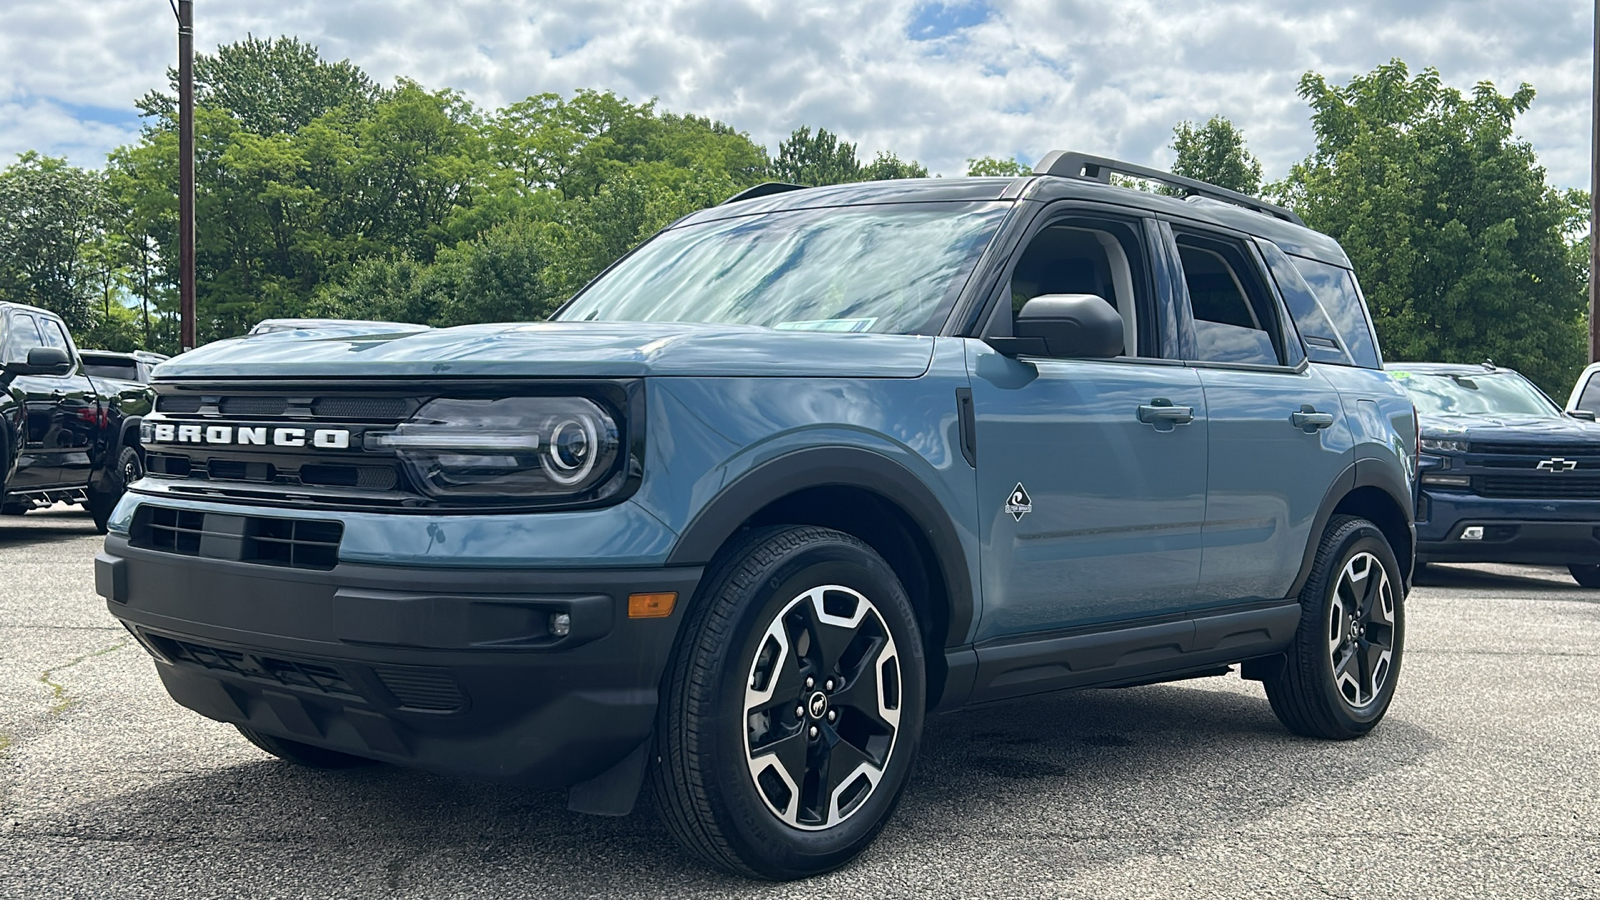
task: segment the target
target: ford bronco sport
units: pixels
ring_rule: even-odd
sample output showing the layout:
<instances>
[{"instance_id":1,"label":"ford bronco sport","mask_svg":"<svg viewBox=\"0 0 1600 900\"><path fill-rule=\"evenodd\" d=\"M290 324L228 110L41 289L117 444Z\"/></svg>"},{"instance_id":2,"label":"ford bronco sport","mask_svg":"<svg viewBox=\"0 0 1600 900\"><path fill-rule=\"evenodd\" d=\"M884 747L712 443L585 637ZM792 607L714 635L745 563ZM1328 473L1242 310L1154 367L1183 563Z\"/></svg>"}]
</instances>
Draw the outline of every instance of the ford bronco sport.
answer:
<instances>
[{"instance_id":1,"label":"ford bronco sport","mask_svg":"<svg viewBox=\"0 0 1600 900\"><path fill-rule=\"evenodd\" d=\"M1384 716L1400 674L1413 539L1414 407L1386 374L1346 254L1284 209L1198 182L1082 154L1052 153L1031 177L902 181L807 189L767 184L675 223L603 273L546 323L387 333L281 333L210 345L162 365L145 431L149 473L119 506L97 568L97 590L152 656L171 696L289 762L330 767L370 760L568 789L572 809L624 815L645 788L680 841L704 861L756 877L797 878L843 865L876 836L904 790L927 713L1061 689L1146 684L1239 671L1263 683L1272 708L1291 732L1334 740L1359 737ZM1113 170L1181 187L1189 200L1110 185Z\"/></svg>"}]
</instances>

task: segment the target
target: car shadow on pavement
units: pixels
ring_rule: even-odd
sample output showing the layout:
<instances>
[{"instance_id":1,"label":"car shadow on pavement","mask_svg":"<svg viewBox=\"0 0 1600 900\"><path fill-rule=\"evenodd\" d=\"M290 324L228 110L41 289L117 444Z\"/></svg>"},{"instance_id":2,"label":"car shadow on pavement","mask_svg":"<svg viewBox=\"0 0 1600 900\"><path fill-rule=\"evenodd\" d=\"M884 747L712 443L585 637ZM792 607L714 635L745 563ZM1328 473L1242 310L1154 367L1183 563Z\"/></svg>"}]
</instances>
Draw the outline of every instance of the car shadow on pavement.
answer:
<instances>
[{"instance_id":1,"label":"car shadow on pavement","mask_svg":"<svg viewBox=\"0 0 1600 900\"><path fill-rule=\"evenodd\" d=\"M874 896L957 895L975 870L1004 866L1022 871L1072 872L1117 864L1136 855L1171 852L1221 832L1239 831L1297 804L1339 803L1356 782L1416 765L1441 744L1429 732L1405 721L1389 720L1364 740L1339 743L1298 739L1281 729L1260 693L1170 685L1030 698L930 718L916 771L899 809L876 843L852 866L809 883L806 895L852 892L862 879L880 886ZM223 880L230 869L292 866L315 894L320 873L340 873L340 896L679 896L730 892L748 896L797 896L795 886L753 884L709 870L680 853L645 803L625 819L570 814L562 793L464 781L385 766L331 772L302 769L266 758L169 780L110 799L69 807L23 824L23 830L54 839L149 843L148 849Z\"/></svg>"},{"instance_id":2,"label":"car shadow on pavement","mask_svg":"<svg viewBox=\"0 0 1600 900\"><path fill-rule=\"evenodd\" d=\"M1471 565L1446 565L1434 563L1414 574L1415 586L1433 588L1472 588L1540 592L1563 592L1586 591L1574 582L1565 568L1520 566L1516 567L1501 567L1501 571Z\"/></svg>"},{"instance_id":3,"label":"car shadow on pavement","mask_svg":"<svg viewBox=\"0 0 1600 900\"><path fill-rule=\"evenodd\" d=\"M85 512L81 523L74 521L63 521L59 518L47 525L41 522L31 522L25 517L0 517L0 549L58 542L98 535L94 524Z\"/></svg>"}]
</instances>

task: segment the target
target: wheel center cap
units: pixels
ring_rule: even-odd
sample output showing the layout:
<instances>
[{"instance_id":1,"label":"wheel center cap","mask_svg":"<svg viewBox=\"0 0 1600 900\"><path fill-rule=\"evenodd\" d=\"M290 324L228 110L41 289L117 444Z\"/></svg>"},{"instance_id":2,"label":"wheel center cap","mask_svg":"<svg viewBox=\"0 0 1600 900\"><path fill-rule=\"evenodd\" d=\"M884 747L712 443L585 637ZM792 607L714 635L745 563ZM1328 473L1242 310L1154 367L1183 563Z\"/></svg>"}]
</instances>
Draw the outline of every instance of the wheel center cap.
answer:
<instances>
[{"instance_id":1,"label":"wheel center cap","mask_svg":"<svg viewBox=\"0 0 1600 900\"><path fill-rule=\"evenodd\" d=\"M828 699L826 695L820 691L812 694L807 703L807 708L810 716L815 719L820 719L826 714L828 707Z\"/></svg>"}]
</instances>

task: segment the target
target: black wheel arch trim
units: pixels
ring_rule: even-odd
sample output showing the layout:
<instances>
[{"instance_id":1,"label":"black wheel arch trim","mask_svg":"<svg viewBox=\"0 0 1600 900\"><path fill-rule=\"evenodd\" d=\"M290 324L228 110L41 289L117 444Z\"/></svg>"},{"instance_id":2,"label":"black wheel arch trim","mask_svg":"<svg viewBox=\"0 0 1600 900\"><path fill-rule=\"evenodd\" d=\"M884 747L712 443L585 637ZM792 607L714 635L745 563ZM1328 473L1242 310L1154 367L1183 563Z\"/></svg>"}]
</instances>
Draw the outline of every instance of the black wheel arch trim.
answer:
<instances>
[{"instance_id":1,"label":"black wheel arch trim","mask_svg":"<svg viewBox=\"0 0 1600 900\"><path fill-rule=\"evenodd\" d=\"M1392 548L1398 557L1403 553L1414 562L1416 555L1416 542L1410 486L1405 477L1395 471L1393 464L1374 458L1357 459L1335 479L1318 508L1308 540L1300 569L1288 593L1288 597L1298 597L1311 577L1319 541L1335 511L1345 498L1358 489L1369 487L1382 491L1402 513L1407 524L1410 546ZM1410 583L1410 571L1403 573L1407 589Z\"/></svg>"},{"instance_id":2,"label":"black wheel arch trim","mask_svg":"<svg viewBox=\"0 0 1600 900\"><path fill-rule=\"evenodd\" d=\"M680 536L665 565L672 566L706 565L733 534L760 510L788 496L807 489L822 487L849 487L869 491L906 513L930 545L947 590L949 623L945 641L947 647L963 644L974 617L974 599L966 556L955 523L922 480L900 464L879 453L860 448L832 446L792 451L757 465L727 486L697 514Z\"/></svg>"}]
</instances>

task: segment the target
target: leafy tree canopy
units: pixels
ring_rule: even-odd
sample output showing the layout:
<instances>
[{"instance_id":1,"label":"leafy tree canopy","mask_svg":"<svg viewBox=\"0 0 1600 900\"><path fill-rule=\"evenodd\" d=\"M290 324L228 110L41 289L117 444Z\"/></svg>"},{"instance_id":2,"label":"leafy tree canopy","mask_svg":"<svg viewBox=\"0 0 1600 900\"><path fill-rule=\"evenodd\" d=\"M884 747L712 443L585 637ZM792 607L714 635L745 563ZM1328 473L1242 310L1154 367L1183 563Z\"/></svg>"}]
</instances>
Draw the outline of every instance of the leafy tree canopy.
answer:
<instances>
[{"instance_id":1,"label":"leafy tree canopy","mask_svg":"<svg viewBox=\"0 0 1600 900\"><path fill-rule=\"evenodd\" d=\"M1230 120L1221 116L1215 116L1199 127L1188 121L1179 123L1174 129L1173 149L1177 154L1172 169L1173 174L1191 178L1249 195L1257 195L1261 188L1263 170L1261 164L1246 148L1243 136Z\"/></svg>"},{"instance_id":2,"label":"leafy tree canopy","mask_svg":"<svg viewBox=\"0 0 1600 900\"><path fill-rule=\"evenodd\" d=\"M1301 213L1310 226L1340 240L1362 280L1387 359L1477 363L1488 357L1521 370L1554 394L1564 395L1584 360L1585 266L1573 253L1568 237L1582 227L1585 194L1552 189L1530 145L1514 136L1513 123L1534 102L1534 89L1526 83L1507 96L1485 81L1468 93L1446 86L1435 69L1413 74L1396 59L1339 87L1310 72L1301 79L1299 92L1311 107L1317 149L1268 190Z\"/></svg>"},{"instance_id":3,"label":"leafy tree canopy","mask_svg":"<svg viewBox=\"0 0 1600 900\"><path fill-rule=\"evenodd\" d=\"M1033 168L1016 159L1002 159L987 156L967 159L967 176L1023 176L1031 174Z\"/></svg>"}]
</instances>

